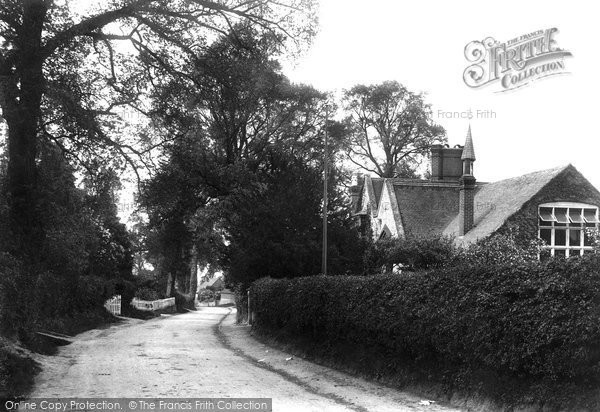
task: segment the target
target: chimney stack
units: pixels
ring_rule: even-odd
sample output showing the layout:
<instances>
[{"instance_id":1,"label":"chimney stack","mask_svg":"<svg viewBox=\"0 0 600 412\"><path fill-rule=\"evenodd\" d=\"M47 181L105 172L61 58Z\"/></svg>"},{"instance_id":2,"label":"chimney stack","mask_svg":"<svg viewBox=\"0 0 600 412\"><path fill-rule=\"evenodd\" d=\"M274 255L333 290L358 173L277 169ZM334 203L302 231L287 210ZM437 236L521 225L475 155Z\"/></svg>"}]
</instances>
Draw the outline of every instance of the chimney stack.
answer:
<instances>
[{"instance_id":1,"label":"chimney stack","mask_svg":"<svg viewBox=\"0 0 600 412\"><path fill-rule=\"evenodd\" d=\"M432 145L430 151L431 149L431 180L442 180L443 176L443 155L442 153L443 149L443 145Z\"/></svg>"},{"instance_id":2,"label":"chimney stack","mask_svg":"<svg viewBox=\"0 0 600 412\"><path fill-rule=\"evenodd\" d=\"M461 158L463 165L462 175L459 181L460 186L459 193L459 236L463 236L473 228L474 222L474 199L476 179L473 175L473 163L475 160L475 155L472 138L470 125L469 124L465 145L463 149Z\"/></svg>"},{"instance_id":3,"label":"chimney stack","mask_svg":"<svg viewBox=\"0 0 600 412\"><path fill-rule=\"evenodd\" d=\"M352 213L357 213L360 206L358 203L361 191L364 184L364 178L362 174L357 174L353 176L352 183L349 189L351 200L351 209Z\"/></svg>"},{"instance_id":4,"label":"chimney stack","mask_svg":"<svg viewBox=\"0 0 600 412\"><path fill-rule=\"evenodd\" d=\"M446 145L431 145L431 181L458 181L462 174L462 163L461 159L462 151L462 147L458 146L451 148Z\"/></svg>"}]
</instances>

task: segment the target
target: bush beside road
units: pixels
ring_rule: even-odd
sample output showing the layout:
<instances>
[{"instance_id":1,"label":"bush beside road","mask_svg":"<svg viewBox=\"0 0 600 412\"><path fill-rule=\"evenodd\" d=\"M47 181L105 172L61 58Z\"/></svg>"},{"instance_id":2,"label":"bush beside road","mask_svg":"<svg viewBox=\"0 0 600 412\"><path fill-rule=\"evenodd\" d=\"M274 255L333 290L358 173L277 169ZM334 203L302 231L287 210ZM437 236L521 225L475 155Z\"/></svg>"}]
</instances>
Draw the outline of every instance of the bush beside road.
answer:
<instances>
[{"instance_id":1,"label":"bush beside road","mask_svg":"<svg viewBox=\"0 0 600 412\"><path fill-rule=\"evenodd\" d=\"M291 342L320 358L328 359L352 369L360 369L374 377L387 377L401 385L435 380L446 389L449 396L458 391L490 398L499 404L536 404L559 410L578 408L597 410L600 352L600 255L591 255L579 259L488 265L467 264L404 276L388 275L369 277L312 277L283 280L265 279L257 281L251 289L253 327L260 333L277 338L282 342Z\"/></svg>"}]
</instances>

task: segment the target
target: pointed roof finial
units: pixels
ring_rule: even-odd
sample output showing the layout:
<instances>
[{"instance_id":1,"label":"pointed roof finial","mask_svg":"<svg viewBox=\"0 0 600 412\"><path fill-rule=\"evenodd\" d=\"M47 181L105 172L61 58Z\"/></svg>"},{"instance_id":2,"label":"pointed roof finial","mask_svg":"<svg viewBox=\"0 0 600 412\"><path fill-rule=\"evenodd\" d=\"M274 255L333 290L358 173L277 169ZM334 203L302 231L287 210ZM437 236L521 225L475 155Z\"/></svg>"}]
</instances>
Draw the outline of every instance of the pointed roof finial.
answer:
<instances>
[{"instance_id":1,"label":"pointed roof finial","mask_svg":"<svg viewBox=\"0 0 600 412\"><path fill-rule=\"evenodd\" d=\"M469 123L469 126L466 139L461 158L461 160L468 160L475 161L475 159L476 161L471 132L471 127Z\"/></svg>"}]
</instances>

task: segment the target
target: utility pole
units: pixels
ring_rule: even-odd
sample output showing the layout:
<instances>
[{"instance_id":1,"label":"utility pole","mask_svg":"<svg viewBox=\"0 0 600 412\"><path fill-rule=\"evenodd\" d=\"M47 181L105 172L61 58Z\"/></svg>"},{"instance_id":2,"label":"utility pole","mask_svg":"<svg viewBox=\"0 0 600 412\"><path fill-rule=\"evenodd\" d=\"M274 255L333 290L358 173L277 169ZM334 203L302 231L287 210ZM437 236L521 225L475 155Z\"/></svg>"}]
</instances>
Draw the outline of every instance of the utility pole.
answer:
<instances>
[{"instance_id":1,"label":"utility pole","mask_svg":"<svg viewBox=\"0 0 600 412\"><path fill-rule=\"evenodd\" d=\"M323 275L327 275L327 217L328 201L328 183L327 185L328 177L328 107L325 110L325 131L324 154L324 168L323 199L323 225L322 258L322 269L321 271Z\"/></svg>"}]
</instances>

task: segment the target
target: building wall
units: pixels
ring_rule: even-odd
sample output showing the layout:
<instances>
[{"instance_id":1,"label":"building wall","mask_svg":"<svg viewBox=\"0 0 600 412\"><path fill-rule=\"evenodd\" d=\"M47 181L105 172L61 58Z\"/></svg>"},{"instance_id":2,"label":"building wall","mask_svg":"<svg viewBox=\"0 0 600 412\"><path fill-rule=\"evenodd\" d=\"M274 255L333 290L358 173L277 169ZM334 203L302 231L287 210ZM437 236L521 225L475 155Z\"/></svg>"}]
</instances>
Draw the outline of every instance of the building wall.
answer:
<instances>
[{"instance_id":1,"label":"building wall","mask_svg":"<svg viewBox=\"0 0 600 412\"><path fill-rule=\"evenodd\" d=\"M507 220L501 228L495 233L505 233L508 231L512 231L518 234L518 238L522 241L528 241L538 238L538 206L543 203L558 202L569 202L586 203L600 207L600 192L585 179L574 167L571 166L554 179L535 196L531 200L527 202L521 210Z\"/></svg>"}]
</instances>

